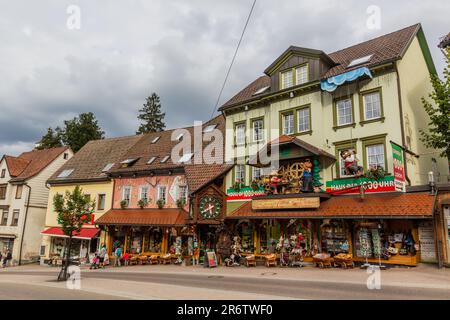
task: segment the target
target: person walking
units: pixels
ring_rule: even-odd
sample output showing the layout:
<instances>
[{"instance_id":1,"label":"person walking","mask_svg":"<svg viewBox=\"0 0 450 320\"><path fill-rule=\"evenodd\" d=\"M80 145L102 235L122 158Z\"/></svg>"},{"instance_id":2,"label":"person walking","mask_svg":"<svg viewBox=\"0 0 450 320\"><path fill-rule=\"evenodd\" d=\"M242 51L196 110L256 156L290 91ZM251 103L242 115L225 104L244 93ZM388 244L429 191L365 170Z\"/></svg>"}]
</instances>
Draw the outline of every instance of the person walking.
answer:
<instances>
[{"instance_id":1,"label":"person walking","mask_svg":"<svg viewBox=\"0 0 450 320\"><path fill-rule=\"evenodd\" d=\"M99 254L99 266L100 268L104 268L105 264L105 257L107 253L106 246L105 244L102 244Z\"/></svg>"},{"instance_id":2,"label":"person walking","mask_svg":"<svg viewBox=\"0 0 450 320\"><path fill-rule=\"evenodd\" d=\"M130 257L128 251L126 251L123 256L124 264L126 266L130 265L129 264L129 259Z\"/></svg>"},{"instance_id":3,"label":"person walking","mask_svg":"<svg viewBox=\"0 0 450 320\"><path fill-rule=\"evenodd\" d=\"M6 254L3 258L3 266L4 268L8 266L9 266L9 261L12 260L12 255L10 250L8 249L7 248Z\"/></svg>"},{"instance_id":4,"label":"person walking","mask_svg":"<svg viewBox=\"0 0 450 320\"><path fill-rule=\"evenodd\" d=\"M115 256L114 267L120 267L121 265L122 249L121 245L120 245L116 248L115 252Z\"/></svg>"}]
</instances>

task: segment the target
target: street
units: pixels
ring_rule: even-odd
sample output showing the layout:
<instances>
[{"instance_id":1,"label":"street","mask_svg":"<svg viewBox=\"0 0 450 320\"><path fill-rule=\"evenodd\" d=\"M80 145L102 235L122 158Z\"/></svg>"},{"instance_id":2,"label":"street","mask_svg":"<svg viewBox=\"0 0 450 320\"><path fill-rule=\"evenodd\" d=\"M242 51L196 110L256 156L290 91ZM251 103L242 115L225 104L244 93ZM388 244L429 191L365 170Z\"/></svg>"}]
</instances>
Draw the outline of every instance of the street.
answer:
<instances>
[{"instance_id":1,"label":"street","mask_svg":"<svg viewBox=\"0 0 450 320\"><path fill-rule=\"evenodd\" d=\"M381 271L381 288L369 290L367 286L367 280L370 275L367 271L356 268L352 270L330 269L323 270L310 267L298 269L257 267L249 269L243 267L207 269L200 267L160 266L137 266L121 268L108 268L104 270L95 270L81 269L80 289L68 289L65 282L55 281L59 269L54 268L33 266L35 267L18 267L0 270L0 299L176 299L222 299L245 300L252 299L263 300L288 299L450 299L450 270L446 269L441 270L428 266L422 266L415 268L406 268L390 269Z\"/></svg>"}]
</instances>

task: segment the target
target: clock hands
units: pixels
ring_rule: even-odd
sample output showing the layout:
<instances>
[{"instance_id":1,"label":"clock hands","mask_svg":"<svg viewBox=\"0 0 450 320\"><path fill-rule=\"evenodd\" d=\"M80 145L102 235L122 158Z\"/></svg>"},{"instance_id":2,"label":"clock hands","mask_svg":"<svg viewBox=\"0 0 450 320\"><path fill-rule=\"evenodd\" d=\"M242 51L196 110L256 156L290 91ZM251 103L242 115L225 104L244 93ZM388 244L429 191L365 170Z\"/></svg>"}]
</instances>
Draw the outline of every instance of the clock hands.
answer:
<instances>
[{"instance_id":1,"label":"clock hands","mask_svg":"<svg viewBox=\"0 0 450 320\"><path fill-rule=\"evenodd\" d=\"M216 208L215 207L215 206L211 204L212 205L210 205L202 211L200 212L203 213L204 213L208 211L211 213L212 213L212 209Z\"/></svg>"}]
</instances>

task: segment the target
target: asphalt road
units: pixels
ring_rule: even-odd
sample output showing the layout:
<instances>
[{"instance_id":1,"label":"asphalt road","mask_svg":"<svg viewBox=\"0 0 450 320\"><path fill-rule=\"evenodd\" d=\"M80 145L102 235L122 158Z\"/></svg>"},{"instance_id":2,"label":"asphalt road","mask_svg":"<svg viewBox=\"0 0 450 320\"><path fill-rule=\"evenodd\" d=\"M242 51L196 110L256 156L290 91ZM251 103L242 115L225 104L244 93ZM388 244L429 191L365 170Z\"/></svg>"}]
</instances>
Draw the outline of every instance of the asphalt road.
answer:
<instances>
[{"instance_id":1,"label":"asphalt road","mask_svg":"<svg viewBox=\"0 0 450 320\"><path fill-rule=\"evenodd\" d=\"M232 275L215 276L187 274L161 273L113 272L91 271L82 273L83 282L90 278L132 281L147 283L167 284L190 287L226 290L279 296L297 299L375 299L450 299L450 290L446 289L397 286L384 285L380 290L368 290L366 284L344 283L329 283L322 281L270 279L270 274L268 277L254 278L233 277ZM3 283L0 287L0 298L5 297L6 293L10 294L12 289L16 290L15 286L6 288ZM91 294L80 292L65 292L61 295L74 295L68 299L81 295L80 299L85 298ZM13 272L17 275L36 275L36 272ZM55 272L39 272L39 275L55 276ZM105 299L100 295L93 294L89 299ZM24 292L25 296L32 297L34 292ZM17 288L19 297L21 288ZM53 295L48 293L49 298ZM111 295L105 298L110 299Z\"/></svg>"}]
</instances>

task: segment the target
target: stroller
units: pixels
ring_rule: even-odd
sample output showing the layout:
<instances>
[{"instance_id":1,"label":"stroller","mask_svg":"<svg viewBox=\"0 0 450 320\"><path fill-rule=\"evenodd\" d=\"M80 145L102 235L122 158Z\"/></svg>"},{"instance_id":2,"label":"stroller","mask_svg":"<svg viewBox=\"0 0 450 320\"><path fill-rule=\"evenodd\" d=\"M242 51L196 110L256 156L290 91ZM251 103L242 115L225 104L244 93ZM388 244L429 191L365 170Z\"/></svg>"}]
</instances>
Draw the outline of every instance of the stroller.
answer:
<instances>
[{"instance_id":1,"label":"stroller","mask_svg":"<svg viewBox=\"0 0 450 320\"><path fill-rule=\"evenodd\" d=\"M100 261L99 257L97 253L95 253L92 259L92 263L91 263L90 267L91 271L93 269L98 269L99 267L99 261Z\"/></svg>"}]
</instances>

